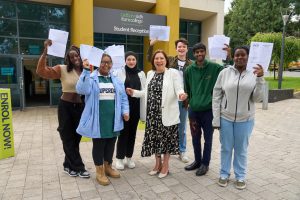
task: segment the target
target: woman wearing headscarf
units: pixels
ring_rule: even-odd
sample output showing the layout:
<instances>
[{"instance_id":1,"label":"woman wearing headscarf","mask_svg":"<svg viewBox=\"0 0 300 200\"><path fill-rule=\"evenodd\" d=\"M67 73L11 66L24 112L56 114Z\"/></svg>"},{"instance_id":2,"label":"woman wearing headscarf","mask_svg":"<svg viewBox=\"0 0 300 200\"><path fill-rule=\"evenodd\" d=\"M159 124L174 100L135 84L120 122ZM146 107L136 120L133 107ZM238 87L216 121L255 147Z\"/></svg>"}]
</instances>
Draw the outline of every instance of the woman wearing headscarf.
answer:
<instances>
[{"instance_id":1,"label":"woman wearing headscarf","mask_svg":"<svg viewBox=\"0 0 300 200\"><path fill-rule=\"evenodd\" d=\"M122 130L117 142L116 163L116 169L123 170L125 166L124 165L131 169L135 167L135 163L132 159L132 155L133 155L136 136L137 128L139 120L145 121L144 98L142 97L140 98L132 97L128 95L130 115L130 120L124 123L124 129ZM122 69L115 72L116 74L124 83L125 88L131 88L137 90L144 90L146 80L145 73L138 68L137 63L138 61L137 54L131 51L125 52L125 61L126 65Z\"/></svg>"}]
</instances>

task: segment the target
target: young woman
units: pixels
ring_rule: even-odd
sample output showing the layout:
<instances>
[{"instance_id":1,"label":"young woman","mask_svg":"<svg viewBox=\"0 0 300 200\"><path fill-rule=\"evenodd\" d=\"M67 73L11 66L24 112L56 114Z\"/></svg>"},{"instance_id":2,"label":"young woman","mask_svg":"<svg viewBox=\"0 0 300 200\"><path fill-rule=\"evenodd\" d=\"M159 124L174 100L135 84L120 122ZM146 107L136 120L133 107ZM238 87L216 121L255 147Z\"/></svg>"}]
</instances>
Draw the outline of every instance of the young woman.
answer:
<instances>
[{"instance_id":1,"label":"young woman","mask_svg":"<svg viewBox=\"0 0 300 200\"><path fill-rule=\"evenodd\" d=\"M152 70L148 72L147 77L145 90L142 91L126 88L127 93L134 97L146 97L146 102L147 114L145 135L141 153L142 157L150 156L154 153L156 162L154 168L149 173L149 175L155 175L159 173L159 178L163 178L167 176L169 171L169 162L170 154L174 155L179 154L179 142L178 125L180 121L179 118L179 111L178 100L184 101L188 96L184 93L182 81L180 81L180 77L178 71L174 69L168 69L169 64L167 56L165 52L161 50L159 50L154 53L151 63L152 63ZM163 153L163 161L161 156Z\"/></svg>"},{"instance_id":2,"label":"young woman","mask_svg":"<svg viewBox=\"0 0 300 200\"><path fill-rule=\"evenodd\" d=\"M242 189L246 188L245 177L246 179L247 159L247 152L249 140L254 125L255 103L262 100L263 92L262 88L264 81L263 77L264 73L262 68L259 64L253 67L253 71L246 68L249 54L249 48L245 46L235 48L234 53L234 66L231 66L221 71L216 82L213 92L213 127L220 128L221 156L221 163L220 176L218 184L223 187L227 186L229 179L232 157L232 152L234 149L233 162L233 167L236 180L235 184L237 189Z\"/></svg>"},{"instance_id":3,"label":"young woman","mask_svg":"<svg viewBox=\"0 0 300 200\"><path fill-rule=\"evenodd\" d=\"M73 177L80 176L80 177L89 178L90 174L85 170L85 165L83 164L79 149L79 144L81 139L81 135L77 134L76 129L78 125L84 106L79 94L76 91L75 87L80 75L82 71L82 62L80 56L79 49L73 45L66 54L65 61L67 65L57 65L53 67L47 66L46 59L48 47L52 45L52 41L47 39L44 43L44 51L39 60L37 66L36 73L40 76L47 79L60 79L62 87L62 95L59 102L58 109L58 121L59 125L57 129L60 134L60 137L62 141L63 147L65 153L65 157L63 165L64 167L64 171L69 175Z\"/></svg>"},{"instance_id":4,"label":"young woman","mask_svg":"<svg viewBox=\"0 0 300 200\"><path fill-rule=\"evenodd\" d=\"M77 132L82 135L93 139L93 149L92 154L95 166L96 166L96 180L102 185L107 185L110 183L107 177L108 176L115 178L119 178L120 176L119 172L112 168L112 159L116 140L123 128L123 119L128 122L129 118L129 109L127 96L125 91L124 84L116 77L110 74L110 70L112 66L112 58L107 54L103 54L101 61L100 67L91 74L89 68L90 68L88 60L83 61L84 70L77 83L76 88L79 94L85 95L85 100L86 104L78 127Z\"/></svg>"},{"instance_id":5,"label":"young woman","mask_svg":"<svg viewBox=\"0 0 300 200\"><path fill-rule=\"evenodd\" d=\"M124 170L124 163L130 168L134 168L135 164L132 157L134 150L135 141L137 128L139 120L145 121L144 98L137 98L128 96L130 112L130 120L124 123L124 128L121 132L120 136L118 137L116 159L117 157L116 164L116 168L120 170ZM128 51L125 55L125 63L126 63L125 67L115 73L124 83L126 89L128 87L137 90L143 90L145 86L146 77L144 72L138 69L137 62L137 56L133 51ZM126 161L124 159L126 155Z\"/></svg>"}]
</instances>

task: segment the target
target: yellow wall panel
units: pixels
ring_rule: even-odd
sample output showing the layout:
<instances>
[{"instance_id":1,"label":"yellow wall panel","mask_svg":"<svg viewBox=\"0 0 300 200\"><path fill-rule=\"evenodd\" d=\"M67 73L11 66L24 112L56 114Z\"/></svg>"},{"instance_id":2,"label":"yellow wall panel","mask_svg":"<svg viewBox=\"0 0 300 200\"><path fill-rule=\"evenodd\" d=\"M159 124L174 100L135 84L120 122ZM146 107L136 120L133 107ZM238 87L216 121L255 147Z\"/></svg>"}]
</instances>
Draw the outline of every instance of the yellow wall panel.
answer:
<instances>
[{"instance_id":1,"label":"yellow wall panel","mask_svg":"<svg viewBox=\"0 0 300 200\"><path fill-rule=\"evenodd\" d=\"M71 44L77 45L78 46L81 44L86 44L93 45L94 41L93 40L93 0L74 0L72 1L71 10Z\"/></svg>"}]
</instances>

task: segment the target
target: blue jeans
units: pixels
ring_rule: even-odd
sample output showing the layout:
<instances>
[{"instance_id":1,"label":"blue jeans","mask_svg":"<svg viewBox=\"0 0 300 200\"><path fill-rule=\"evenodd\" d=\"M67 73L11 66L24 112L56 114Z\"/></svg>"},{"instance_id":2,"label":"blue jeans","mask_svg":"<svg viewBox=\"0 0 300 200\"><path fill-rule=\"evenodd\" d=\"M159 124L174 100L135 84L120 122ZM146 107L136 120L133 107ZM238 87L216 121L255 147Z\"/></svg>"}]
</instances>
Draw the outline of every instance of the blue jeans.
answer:
<instances>
[{"instance_id":1,"label":"blue jeans","mask_svg":"<svg viewBox=\"0 0 300 200\"><path fill-rule=\"evenodd\" d=\"M220 177L224 178L228 178L230 174L231 165L232 159L232 152L234 149L233 167L236 180L245 180L247 165L247 150L250 136L252 132L254 124L254 120L243 122L235 122L229 121L221 117L220 133L221 151L221 162Z\"/></svg>"},{"instance_id":2,"label":"blue jeans","mask_svg":"<svg viewBox=\"0 0 300 200\"><path fill-rule=\"evenodd\" d=\"M212 121L213 117L212 110L202 111L198 111L196 112L189 109L189 117L192 140L194 151L195 161L206 166L209 166L210 161L211 157L211 154L213 135ZM204 146L203 155L202 157L201 140L202 131L203 129L204 141Z\"/></svg>"},{"instance_id":3,"label":"blue jeans","mask_svg":"<svg viewBox=\"0 0 300 200\"><path fill-rule=\"evenodd\" d=\"M179 149L181 153L184 152L186 152L186 129L187 113L187 109L183 107L183 102L181 101L179 101L180 120L179 129Z\"/></svg>"}]
</instances>

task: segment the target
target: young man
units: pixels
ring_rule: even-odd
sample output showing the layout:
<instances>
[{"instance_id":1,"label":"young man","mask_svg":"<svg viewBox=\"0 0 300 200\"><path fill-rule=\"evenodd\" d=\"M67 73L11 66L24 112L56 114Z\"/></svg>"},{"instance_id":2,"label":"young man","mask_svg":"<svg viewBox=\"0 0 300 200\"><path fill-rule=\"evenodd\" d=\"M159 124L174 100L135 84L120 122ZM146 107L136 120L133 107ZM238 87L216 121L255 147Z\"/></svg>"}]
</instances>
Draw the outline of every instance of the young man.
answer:
<instances>
[{"instance_id":1,"label":"young man","mask_svg":"<svg viewBox=\"0 0 300 200\"><path fill-rule=\"evenodd\" d=\"M194 170L199 168L196 172L196 176L201 176L206 174L208 170L211 157L211 152L213 135L212 118L213 120L212 107L212 94L215 83L220 72L223 68L223 66L205 59L206 53L206 47L203 43L198 43L193 46L193 53L195 58L195 62L189 66L185 72L184 80L185 82L185 90L188 95L189 105L189 114L190 128L192 137L192 141L194 150L195 161L189 165L185 167L185 170ZM204 143L203 154L201 147L201 140L202 130L203 132L204 139ZM223 49L227 51L228 56L230 59L230 50L228 46Z\"/></svg>"},{"instance_id":2,"label":"young man","mask_svg":"<svg viewBox=\"0 0 300 200\"><path fill-rule=\"evenodd\" d=\"M185 38L181 38L175 41L175 46L177 54L175 57L171 56L168 57L170 65L169 67L174 68L178 70L180 74L182 79L182 83L184 84L183 77L183 75L186 69L192 62L187 56L188 48L188 42ZM180 114L179 135L179 145L180 153L179 157L182 162L187 163L189 160L186 154L186 129L187 113L187 109L188 105L187 101L179 101ZM157 40L151 40L150 43L150 47L147 54L147 60L150 61L152 56L153 51L153 47Z\"/></svg>"}]
</instances>

